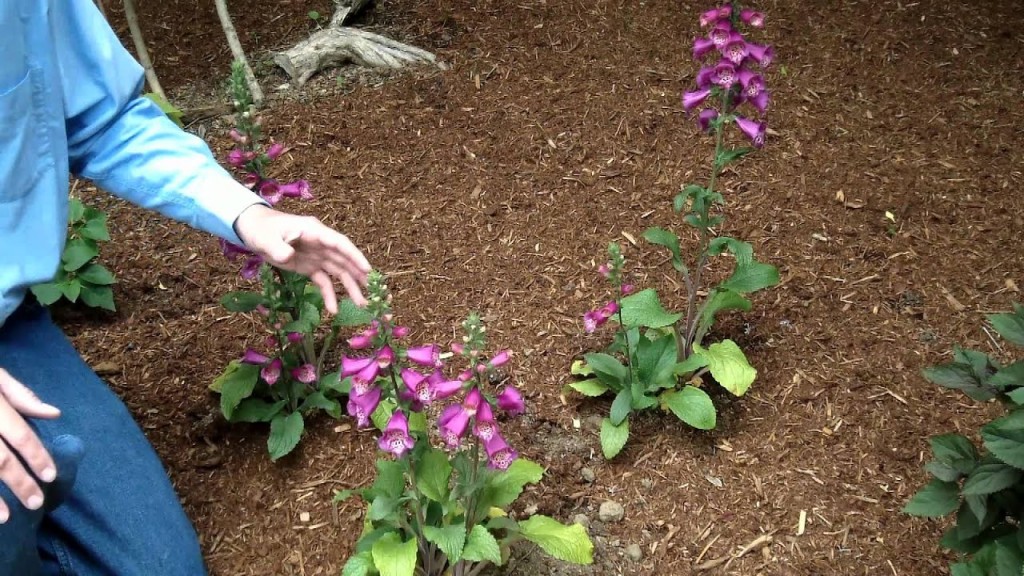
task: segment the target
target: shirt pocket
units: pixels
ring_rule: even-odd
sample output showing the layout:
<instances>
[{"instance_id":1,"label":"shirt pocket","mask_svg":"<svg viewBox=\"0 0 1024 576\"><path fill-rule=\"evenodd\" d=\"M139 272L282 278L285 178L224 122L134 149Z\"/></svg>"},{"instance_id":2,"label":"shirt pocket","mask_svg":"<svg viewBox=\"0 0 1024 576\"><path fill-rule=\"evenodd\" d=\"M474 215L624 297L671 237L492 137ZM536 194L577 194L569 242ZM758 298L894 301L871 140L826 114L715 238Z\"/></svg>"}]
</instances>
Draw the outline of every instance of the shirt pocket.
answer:
<instances>
[{"instance_id":1,"label":"shirt pocket","mask_svg":"<svg viewBox=\"0 0 1024 576\"><path fill-rule=\"evenodd\" d=\"M26 73L12 88L0 86L0 204L11 202L24 198L36 184L42 172L42 160L39 156L38 133L33 106L33 91L30 73Z\"/></svg>"}]
</instances>

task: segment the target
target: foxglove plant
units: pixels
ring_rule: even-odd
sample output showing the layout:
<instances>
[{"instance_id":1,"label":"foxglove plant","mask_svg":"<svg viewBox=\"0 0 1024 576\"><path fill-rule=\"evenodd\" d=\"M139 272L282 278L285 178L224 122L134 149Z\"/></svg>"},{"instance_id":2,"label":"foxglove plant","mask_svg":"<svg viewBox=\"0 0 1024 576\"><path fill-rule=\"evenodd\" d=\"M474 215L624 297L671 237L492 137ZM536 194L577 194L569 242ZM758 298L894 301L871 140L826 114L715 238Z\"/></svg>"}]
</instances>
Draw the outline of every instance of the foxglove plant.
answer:
<instances>
[{"instance_id":1,"label":"foxglove plant","mask_svg":"<svg viewBox=\"0 0 1024 576\"><path fill-rule=\"evenodd\" d=\"M619 324L616 339L606 352L584 355L584 360L573 365L572 374L589 377L569 385L586 396L615 395L610 415L602 424L601 439L605 456L612 459L622 448L629 437L628 416L633 411L659 405L694 427L708 430L716 425L716 411L710 398L701 387L705 373L734 395L743 396L757 375L736 343L728 339L703 347L703 342L719 312L733 309L748 310L753 306L746 296L780 282L776 267L754 260L751 244L715 233L725 219L715 208L726 204L716 185L724 168L764 144L766 126L762 120L770 101L764 74L774 57L772 47L747 41L740 26L764 27L764 16L758 12L729 4L704 12L699 20L707 35L694 41L693 57L700 62L709 57L713 60L696 74L696 90L682 93L682 106L687 113L695 113L700 130L714 135L715 147L707 186L689 184L673 200L674 211L687 213L682 220L697 231L696 256L689 262L684 262L681 241L673 232L657 227L644 231L645 240L669 249L672 266L681 274L687 294L684 312L668 313L653 288L619 298L584 316L584 329L590 333L610 319ZM705 286L711 258L729 252L736 262L731 276L709 289ZM622 293L620 249L613 244L609 262L600 270L612 283L617 295ZM734 124L754 147L732 147L726 143L726 129ZM747 109L759 117L758 121L745 116Z\"/></svg>"},{"instance_id":2,"label":"foxglove plant","mask_svg":"<svg viewBox=\"0 0 1024 576\"><path fill-rule=\"evenodd\" d=\"M541 481L543 468L519 456L503 435L504 422L525 412L522 394L504 379L493 377L511 361L511 351L505 350L486 356L486 330L479 316L472 313L462 324L465 334L446 354L436 343L405 347L403 341L409 329L395 323L390 293L382 275L371 271L368 280L370 322L347 341L358 355L341 357L341 386L349 390L348 412L361 428L374 425L381 430L377 443L382 453L376 464L378 475L371 488L336 493L338 502L357 494L368 504L364 531L342 573L349 576L380 574L386 576L468 576L508 561L511 545L522 540L533 542L552 556L572 563L589 564L592 560L592 544L581 524L567 526L545 516L534 515L518 522L505 511L528 485ZM459 357L466 366L454 379L445 375L444 357ZM427 425L428 414L436 424Z\"/></svg>"},{"instance_id":3,"label":"foxglove plant","mask_svg":"<svg viewBox=\"0 0 1024 576\"><path fill-rule=\"evenodd\" d=\"M222 251L230 260L245 259L240 274L245 279L260 279L261 290L257 292L233 292L224 296L220 303L231 312L256 312L267 328L261 349L248 348L240 359L233 361L211 387L221 393L221 411L231 422L271 422L267 448L273 461L291 452L299 442L305 426L303 415L322 408L335 417L341 417L341 407L337 399L342 392L337 383L337 375L324 375L325 363L342 326L364 322L367 313L347 299L343 300L329 330L320 331L324 307L321 294L305 276L265 264L260 257L243 247L221 240ZM261 151L261 122L252 115L252 100L241 66L236 63L232 69L230 90L235 110L236 127L230 133L237 146L228 155L227 163L243 172L243 182L272 206L284 198L310 199L309 185L304 179L284 184L266 175L267 166L285 151L280 143Z\"/></svg>"}]
</instances>

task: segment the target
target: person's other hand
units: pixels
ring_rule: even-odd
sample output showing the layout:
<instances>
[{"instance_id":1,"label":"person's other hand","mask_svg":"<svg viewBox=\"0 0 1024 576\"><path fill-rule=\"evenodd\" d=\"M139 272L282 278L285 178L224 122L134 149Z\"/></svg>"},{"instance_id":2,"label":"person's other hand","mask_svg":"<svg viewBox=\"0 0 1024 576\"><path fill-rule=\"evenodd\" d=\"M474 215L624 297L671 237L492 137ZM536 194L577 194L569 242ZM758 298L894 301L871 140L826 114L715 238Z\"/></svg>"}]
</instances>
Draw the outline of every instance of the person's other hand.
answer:
<instances>
[{"instance_id":1,"label":"person's other hand","mask_svg":"<svg viewBox=\"0 0 1024 576\"><path fill-rule=\"evenodd\" d=\"M278 211L258 203L244 210L235 223L235 231L248 248L261 256L269 263L277 267L307 276L321 290L327 310L333 314L337 313L337 297L331 277L339 280L354 303L360 306L367 304L362 290L366 285L367 274L372 268L363 253L344 235L324 225L315 217L293 215Z\"/></svg>"},{"instance_id":2,"label":"person's other hand","mask_svg":"<svg viewBox=\"0 0 1024 576\"><path fill-rule=\"evenodd\" d=\"M42 402L27 388L15 379L4 369L0 368L0 453L0 483L5 484L24 506L34 511L42 507L44 495L41 488L19 459L23 460L35 476L45 482L52 482L56 477L56 468L53 460L25 419L26 417L52 419L60 416L60 410ZM10 510L7 504L0 498L0 525L10 518Z\"/></svg>"}]
</instances>

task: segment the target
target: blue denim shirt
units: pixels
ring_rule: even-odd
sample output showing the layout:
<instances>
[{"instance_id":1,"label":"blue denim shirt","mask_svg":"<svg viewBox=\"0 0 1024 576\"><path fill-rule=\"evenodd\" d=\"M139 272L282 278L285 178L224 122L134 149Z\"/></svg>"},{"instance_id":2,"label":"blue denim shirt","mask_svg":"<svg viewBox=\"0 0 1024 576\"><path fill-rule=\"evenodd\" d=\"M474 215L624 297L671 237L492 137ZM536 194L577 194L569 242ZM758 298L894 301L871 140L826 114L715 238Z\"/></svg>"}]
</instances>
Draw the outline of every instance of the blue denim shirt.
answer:
<instances>
[{"instance_id":1,"label":"blue denim shirt","mask_svg":"<svg viewBox=\"0 0 1024 576\"><path fill-rule=\"evenodd\" d=\"M100 187L131 202L238 244L233 223L243 210L261 200L216 163L204 141L176 127L153 102L140 96L143 85L143 70L123 46L91 0L0 0L0 326L19 305L29 286L52 279L59 265L67 229L69 173L92 180Z\"/></svg>"}]
</instances>

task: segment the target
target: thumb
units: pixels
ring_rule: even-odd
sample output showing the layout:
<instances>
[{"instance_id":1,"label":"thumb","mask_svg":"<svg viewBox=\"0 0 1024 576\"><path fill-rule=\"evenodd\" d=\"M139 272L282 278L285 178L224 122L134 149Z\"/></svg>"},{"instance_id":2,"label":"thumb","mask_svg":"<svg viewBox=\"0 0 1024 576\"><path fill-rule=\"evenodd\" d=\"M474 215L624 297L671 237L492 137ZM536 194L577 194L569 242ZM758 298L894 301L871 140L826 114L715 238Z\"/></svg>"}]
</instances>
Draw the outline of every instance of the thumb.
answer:
<instances>
[{"instance_id":1,"label":"thumb","mask_svg":"<svg viewBox=\"0 0 1024 576\"><path fill-rule=\"evenodd\" d=\"M60 410L53 406L42 402L32 391L9 375L6 371L0 370L0 393L16 411L28 417L50 419L60 417Z\"/></svg>"},{"instance_id":2,"label":"thumb","mask_svg":"<svg viewBox=\"0 0 1024 576\"><path fill-rule=\"evenodd\" d=\"M295 249L292 244L300 238L302 232L289 230L280 236L274 237L273 241L265 248L267 257L275 263L286 263L295 255Z\"/></svg>"}]
</instances>

